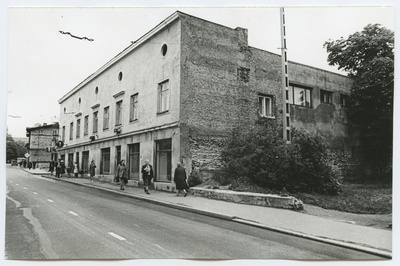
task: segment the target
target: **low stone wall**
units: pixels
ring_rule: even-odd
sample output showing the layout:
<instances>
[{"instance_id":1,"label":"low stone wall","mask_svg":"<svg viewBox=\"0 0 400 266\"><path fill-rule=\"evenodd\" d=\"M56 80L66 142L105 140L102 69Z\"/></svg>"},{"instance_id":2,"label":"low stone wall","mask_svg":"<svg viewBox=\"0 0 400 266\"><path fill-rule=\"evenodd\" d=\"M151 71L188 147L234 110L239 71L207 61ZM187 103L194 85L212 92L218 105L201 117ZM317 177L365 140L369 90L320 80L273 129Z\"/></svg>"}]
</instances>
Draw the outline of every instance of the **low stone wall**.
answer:
<instances>
[{"instance_id":1,"label":"low stone wall","mask_svg":"<svg viewBox=\"0 0 400 266\"><path fill-rule=\"evenodd\" d=\"M203 188L193 187L189 189L193 195L205 197L213 199L228 201L236 203L240 203L249 205L253 205L269 207L281 208L294 209L303 209L303 205L301 201L297 200L295 197L289 196L285 197L271 194L265 194L246 192L240 192L227 190L209 189Z\"/></svg>"}]
</instances>

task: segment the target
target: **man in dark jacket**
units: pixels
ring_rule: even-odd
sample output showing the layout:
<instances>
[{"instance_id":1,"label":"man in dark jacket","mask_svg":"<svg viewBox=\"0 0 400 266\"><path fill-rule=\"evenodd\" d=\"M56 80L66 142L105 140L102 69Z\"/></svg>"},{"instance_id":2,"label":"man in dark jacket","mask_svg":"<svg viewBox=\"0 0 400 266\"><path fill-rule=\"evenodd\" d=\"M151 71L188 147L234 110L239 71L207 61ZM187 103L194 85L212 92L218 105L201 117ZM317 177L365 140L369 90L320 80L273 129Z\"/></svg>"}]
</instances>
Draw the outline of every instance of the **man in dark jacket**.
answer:
<instances>
[{"instance_id":1,"label":"man in dark jacket","mask_svg":"<svg viewBox=\"0 0 400 266\"><path fill-rule=\"evenodd\" d=\"M179 194L182 190L184 193L184 197L186 197L187 193L186 189L187 187L187 177L185 169L181 164L182 163L178 162L174 174L174 181L176 185L176 189L178 190L176 196L179 196Z\"/></svg>"},{"instance_id":2,"label":"man in dark jacket","mask_svg":"<svg viewBox=\"0 0 400 266\"><path fill-rule=\"evenodd\" d=\"M149 186L153 177L153 169L152 165L149 164L149 160L147 159L146 158L145 163L142 167L141 171L144 185L144 190L146 194L150 194L149 191Z\"/></svg>"}]
</instances>

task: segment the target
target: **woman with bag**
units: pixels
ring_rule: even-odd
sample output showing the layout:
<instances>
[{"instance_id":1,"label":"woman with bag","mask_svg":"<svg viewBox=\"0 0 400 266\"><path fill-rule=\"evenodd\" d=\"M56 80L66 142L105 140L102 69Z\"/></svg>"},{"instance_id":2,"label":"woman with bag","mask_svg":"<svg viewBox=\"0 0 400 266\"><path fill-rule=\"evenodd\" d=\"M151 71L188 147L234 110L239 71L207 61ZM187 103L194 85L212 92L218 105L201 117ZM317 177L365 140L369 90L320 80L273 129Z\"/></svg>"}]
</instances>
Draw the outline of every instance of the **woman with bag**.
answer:
<instances>
[{"instance_id":1,"label":"woman with bag","mask_svg":"<svg viewBox=\"0 0 400 266\"><path fill-rule=\"evenodd\" d=\"M92 160L89 167L90 177L90 181L93 182L93 178L95 175L95 170L96 166L93 158Z\"/></svg>"},{"instance_id":2,"label":"woman with bag","mask_svg":"<svg viewBox=\"0 0 400 266\"><path fill-rule=\"evenodd\" d=\"M119 178L120 182L120 190L124 190L124 185L127 184L127 173L125 164L125 160L121 160L120 164L118 166L116 174L116 179L118 180Z\"/></svg>"},{"instance_id":3,"label":"woman with bag","mask_svg":"<svg viewBox=\"0 0 400 266\"><path fill-rule=\"evenodd\" d=\"M182 163L178 162L174 174L174 181L176 185L176 189L178 190L176 196L180 196L179 195L182 190L184 193L184 197L188 196L187 195L187 191L186 190L188 186L187 181L187 175L185 169L181 164Z\"/></svg>"}]
</instances>

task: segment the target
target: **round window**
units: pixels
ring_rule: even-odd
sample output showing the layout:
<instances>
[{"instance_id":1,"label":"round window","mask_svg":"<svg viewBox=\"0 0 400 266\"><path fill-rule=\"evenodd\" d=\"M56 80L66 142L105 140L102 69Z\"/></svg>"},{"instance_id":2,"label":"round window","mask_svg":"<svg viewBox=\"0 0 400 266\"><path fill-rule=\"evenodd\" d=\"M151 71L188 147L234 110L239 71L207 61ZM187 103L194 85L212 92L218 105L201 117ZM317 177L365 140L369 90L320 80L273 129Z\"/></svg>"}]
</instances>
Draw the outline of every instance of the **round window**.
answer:
<instances>
[{"instance_id":1,"label":"round window","mask_svg":"<svg viewBox=\"0 0 400 266\"><path fill-rule=\"evenodd\" d=\"M119 72L118 79L120 82L122 80L123 74L122 72Z\"/></svg>"},{"instance_id":2,"label":"round window","mask_svg":"<svg viewBox=\"0 0 400 266\"><path fill-rule=\"evenodd\" d=\"M168 50L167 44L163 44L161 48L161 52L162 56L165 56L167 54L167 50Z\"/></svg>"}]
</instances>

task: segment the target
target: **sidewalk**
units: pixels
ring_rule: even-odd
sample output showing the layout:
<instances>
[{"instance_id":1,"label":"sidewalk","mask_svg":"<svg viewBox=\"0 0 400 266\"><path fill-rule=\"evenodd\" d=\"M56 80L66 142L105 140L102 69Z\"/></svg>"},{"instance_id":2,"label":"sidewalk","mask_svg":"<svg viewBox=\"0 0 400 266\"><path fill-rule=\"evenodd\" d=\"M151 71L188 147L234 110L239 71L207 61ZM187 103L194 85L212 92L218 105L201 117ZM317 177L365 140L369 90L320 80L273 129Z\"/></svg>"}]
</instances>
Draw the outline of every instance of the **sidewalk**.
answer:
<instances>
[{"instance_id":1,"label":"sidewalk","mask_svg":"<svg viewBox=\"0 0 400 266\"><path fill-rule=\"evenodd\" d=\"M200 213L232 221L251 225L292 235L359 250L378 255L388 258L392 258L392 231L351 224L301 213L292 210L266 207L248 205L229 202L194 196L189 193L187 197L175 197L175 193L156 190L151 190L151 195L146 195L141 188L130 186L126 186L124 191L119 191L119 184L96 181L91 182L86 178L56 178L45 171L22 169L35 175L40 173L44 177L52 178L57 180L108 191L114 193L126 195L126 196L193 212Z\"/></svg>"}]
</instances>

